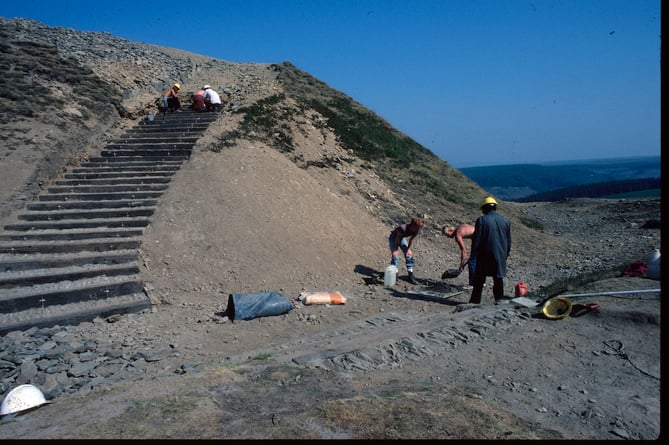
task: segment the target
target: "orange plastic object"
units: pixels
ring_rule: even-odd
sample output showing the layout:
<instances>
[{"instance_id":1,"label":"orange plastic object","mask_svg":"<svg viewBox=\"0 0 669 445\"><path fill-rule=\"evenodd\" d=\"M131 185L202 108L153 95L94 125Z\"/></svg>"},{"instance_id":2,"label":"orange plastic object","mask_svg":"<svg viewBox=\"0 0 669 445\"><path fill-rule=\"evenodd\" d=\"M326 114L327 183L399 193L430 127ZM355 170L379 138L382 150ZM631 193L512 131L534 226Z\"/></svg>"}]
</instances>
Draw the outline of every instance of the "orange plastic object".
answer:
<instances>
[{"instance_id":1,"label":"orange plastic object","mask_svg":"<svg viewBox=\"0 0 669 445\"><path fill-rule=\"evenodd\" d=\"M338 305L346 303L346 298L338 292L321 292L315 293L308 294L304 297L303 302L305 305L318 304L325 304Z\"/></svg>"}]
</instances>

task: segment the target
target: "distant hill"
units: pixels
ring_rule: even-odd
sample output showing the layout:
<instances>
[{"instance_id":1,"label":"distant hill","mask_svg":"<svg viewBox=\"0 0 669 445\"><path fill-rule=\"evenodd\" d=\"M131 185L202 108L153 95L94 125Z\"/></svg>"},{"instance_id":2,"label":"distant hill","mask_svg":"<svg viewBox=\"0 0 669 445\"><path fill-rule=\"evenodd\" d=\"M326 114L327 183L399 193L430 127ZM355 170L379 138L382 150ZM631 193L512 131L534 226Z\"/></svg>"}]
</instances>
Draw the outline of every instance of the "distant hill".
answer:
<instances>
[{"instance_id":1,"label":"distant hill","mask_svg":"<svg viewBox=\"0 0 669 445\"><path fill-rule=\"evenodd\" d=\"M606 197L633 192L647 191L646 196L659 196L659 182L661 175L660 156L620 158L580 161L568 161L557 163L533 164L517 164L471 167L459 169L463 174L493 195L501 199L515 201L547 201L561 199L565 197Z\"/></svg>"}]
</instances>

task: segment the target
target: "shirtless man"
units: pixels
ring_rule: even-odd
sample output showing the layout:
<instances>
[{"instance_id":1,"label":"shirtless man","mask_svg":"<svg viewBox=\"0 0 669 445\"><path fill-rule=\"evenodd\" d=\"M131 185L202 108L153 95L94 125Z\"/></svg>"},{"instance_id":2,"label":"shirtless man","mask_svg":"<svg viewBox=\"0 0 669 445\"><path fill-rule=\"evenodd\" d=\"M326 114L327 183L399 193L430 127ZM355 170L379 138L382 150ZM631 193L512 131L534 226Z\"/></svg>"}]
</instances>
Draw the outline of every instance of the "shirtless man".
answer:
<instances>
[{"instance_id":1,"label":"shirtless man","mask_svg":"<svg viewBox=\"0 0 669 445\"><path fill-rule=\"evenodd\" d=\"M461 253L460 257L459 270L463 270L466 263L468 266L468 273L469 277L468 280L469 286L472 286L476 261L476 258L467 258L467 248L463 239L472 239L475 231L475 226L464 223L454 227L450 227L444 226L442 229L442 234L449 238L454 239L458 245Z\"/></svg>"}]
</instances>

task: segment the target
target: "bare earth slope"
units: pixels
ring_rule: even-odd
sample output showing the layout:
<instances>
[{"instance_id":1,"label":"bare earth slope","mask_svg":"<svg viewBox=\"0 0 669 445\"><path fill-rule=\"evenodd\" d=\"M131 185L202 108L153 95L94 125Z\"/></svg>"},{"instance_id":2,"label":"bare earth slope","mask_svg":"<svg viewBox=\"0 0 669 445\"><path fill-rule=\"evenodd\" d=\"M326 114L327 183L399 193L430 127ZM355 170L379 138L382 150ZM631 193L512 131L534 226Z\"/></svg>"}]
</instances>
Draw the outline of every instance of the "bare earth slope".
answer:
<instances>
[{"instance_id":1,"label":"bare earth slope","mask_svg":"<svg viewBox=\"0 0 669 445\"><path fill-rule=\"evenodd\" d=\"M210 150L222 134L237 127L240 117L229 108L202 139L192 157L175 176L143 238L141 274L154 305L150 311L71 326L67 331L94 344L108 339L121 345L142 343L145 350L168 350L159 360L144 362L140 381L107 380L15 418L0 420L0 439L94 438L355 439L383 438L480 439L657 439L660 429L660 282L641 277L621 277L619 265L647 259L661 241L661 230L640 228L646 220L660 218L660 200L571 200L557 203L501 204L499 213L509 212L541 222L544 230L531 230L516 222L512 227L514 242L505 289L512 296L514 282L525 281L536 299L543 297L538 290L559 280L568 294L595 293L573 303L597 303L601 307L559 320L544 320L532 309L492 304L490 285L485 290L482 305L467 305L466 273L452 280L440 280L442 271L457 264L457 247L438 232L443 224L474 220L476 208L437 218L426 208L427 225L416 245L418 286L408 285L402 262L397 286L385 289L378 277L387 264L388 208L403 209L394 194L374 173L355 161L342 168L304 167L307 160L346 155L332 134L319 128L308 112L294 132L297 152L288 156L262 143L243 140L216 153ZM229 103L252 103L281 89L268 66L230 64L174 52L186 66L174 78L192 86L207 83L230 89ZM225 315L229 294L274 290L294 301L301 293L339 291L348 299L345 305L301 305L284 314L234 322ZM128 86L132 79L146 79L123 101L129 110L140 110L109 130L108 139L142 118L159 88L149 84L143 63L111 69L103 58L88 62L107 79ZM577 280L583 273L598 272L594 281Z\"/></svg>"}]
</instances>

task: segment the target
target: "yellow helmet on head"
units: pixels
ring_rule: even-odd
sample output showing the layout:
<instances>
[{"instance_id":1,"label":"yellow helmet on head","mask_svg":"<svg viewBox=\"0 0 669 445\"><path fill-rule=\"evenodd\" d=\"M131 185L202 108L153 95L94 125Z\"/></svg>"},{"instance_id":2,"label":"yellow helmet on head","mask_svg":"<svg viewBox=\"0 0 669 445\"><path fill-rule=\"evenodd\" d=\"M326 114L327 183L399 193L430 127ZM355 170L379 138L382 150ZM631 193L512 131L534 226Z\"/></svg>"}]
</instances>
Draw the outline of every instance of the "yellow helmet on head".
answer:
<instances>
[{"instance_id":1,"label":"yellow helmet on head","mask_svg":"<svg viewBox=\"0 0 669 445\"><path fill-rule=\"evenodd\" d=\"M481 204L481 209L482 209L486 206L490 205L495 206L497 206L497 204L496 200L492 197L488 196L490 197L486 197L482 205Z\"/></svg>"},{"instance_id":2,"label":"yellow helmet on head","mask_svg":"<svg viewBox=\"0 0 669 445\"><path fill-rule=\"evenodd\" d=\"M175 87L178 89L181 89L181 87L179 83L175 83L174 86Z\"/></svg>"}]
</instances>

